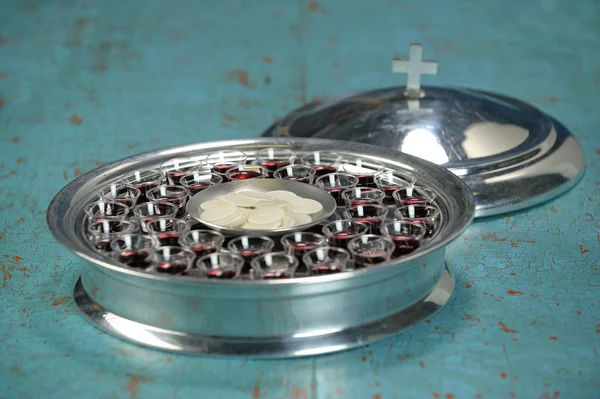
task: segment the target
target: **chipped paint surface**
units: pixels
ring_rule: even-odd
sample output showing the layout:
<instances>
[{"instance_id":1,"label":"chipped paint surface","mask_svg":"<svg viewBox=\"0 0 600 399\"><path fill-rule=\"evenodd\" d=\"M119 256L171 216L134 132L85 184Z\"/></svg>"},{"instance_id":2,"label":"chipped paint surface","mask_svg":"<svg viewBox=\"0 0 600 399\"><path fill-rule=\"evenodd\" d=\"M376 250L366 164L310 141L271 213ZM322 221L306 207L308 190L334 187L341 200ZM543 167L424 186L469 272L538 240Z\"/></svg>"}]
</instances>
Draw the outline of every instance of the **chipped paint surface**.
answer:
<instances>
[{"instance_id":1,"label":"chipped paint surface","mask_svg":"<svg viewBox=\"0 0 600 399\"><path fill-rule=\"evenodd\" d=\"M600 95L599 10L597 0L580 0L577 7L559 1L449 2L298 0L291 6L280 0L226 1L165 1L128 2L15 0L0 2L0 16L0 313L0 398L188 399L203 396L216 399L471 398L592 398L600 391L600 270L600 137L596 132ZM495 91L528 101L556 117L574 131L584 148L589 166L583 181L572 191L554 201L529 210L477 222L447 250L448 263L457 276L456 294L447 309L402 335L352 351L314 358L268 361L183 356L144 349L105 335L87 323L75 308L70 294L79 272L79 260L53 242L45 226L45 211L52 196L72 179L104 163L139 152L197 141L258 136L270 123L310 99L333 93L402 84L389 70L392 56L404 56L409 42L422 42L426 54L440 62L440 74L427 77L427 84L461 85Z\"/></svg>"}]
</instances>

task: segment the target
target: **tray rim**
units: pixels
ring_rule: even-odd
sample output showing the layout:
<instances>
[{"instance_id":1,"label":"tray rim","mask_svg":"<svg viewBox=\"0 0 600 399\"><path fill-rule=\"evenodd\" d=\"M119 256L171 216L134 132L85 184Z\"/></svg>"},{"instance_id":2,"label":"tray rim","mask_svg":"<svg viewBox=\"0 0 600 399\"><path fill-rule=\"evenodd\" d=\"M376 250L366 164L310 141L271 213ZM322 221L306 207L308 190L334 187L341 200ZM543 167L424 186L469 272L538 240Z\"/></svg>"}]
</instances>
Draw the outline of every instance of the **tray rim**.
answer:
<instances>
[{"instance_id":1,"label":"tray rim","mask_svg":"<svg viewBox=\"0 0 600 399\"><path fill-rule=\"evenodd\" d=\"M340 140L305 138L260 138L220 140L173 146L144 152L110 162L83 174L64 186L52 199L47 210L46 221L52 235L60 244L79 257L91 263L95 266L111 270L120 274L161 282L198 286L209 284L225 286L245 285L258 286L289 286L346 280L365 274L376 274L390 268L399 267L448 245L464 232L471 224L475 215L475 202L473 194L467 185L457 176L446 169L428 161L400 152L372 145L354 143ZM427 248L404 257L399 261L389 261L367 269L360 269L332 275L296 278L285 280L238 280L218 281L206 279L193 279L183 276L164 276L142 272L110 263L91 250L87 253L80 251L60 230L60 219L57 215L57 210L71 199L87 181L100 176L107 171L127 167L146 158L180 154L187 151L200 151L217 147L254 146L263 144L276 145L304 144L303 143L317 144L325 148L345 148L356 146L358 150L377 154L388 159L402 160L412 171L418 168L435 173L452 183L465 197L466 205L463 214L459 216L458 228L443 237L437 236ZM375 155L364 155L369 158Z\"/></svg>"}]
</instances>

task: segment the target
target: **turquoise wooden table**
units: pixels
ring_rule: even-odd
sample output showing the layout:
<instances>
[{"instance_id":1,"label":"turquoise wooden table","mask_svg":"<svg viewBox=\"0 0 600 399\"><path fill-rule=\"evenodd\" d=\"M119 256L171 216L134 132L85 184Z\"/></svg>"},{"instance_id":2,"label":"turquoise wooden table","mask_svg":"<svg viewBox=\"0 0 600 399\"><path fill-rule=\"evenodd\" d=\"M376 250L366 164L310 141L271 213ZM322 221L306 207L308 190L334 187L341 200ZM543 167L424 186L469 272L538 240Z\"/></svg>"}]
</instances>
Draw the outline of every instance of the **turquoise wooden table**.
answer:
<instances>
[{"instance_id":1,"label":"turquoise wooden table","mask_svg":"<svg viewBox=\"0 0 600 399\"><path fill-rule=\"evenodd\" d=\"M0 398L210 399L407 398L461 399L466 398L600 398L600 211L600 137L597 112L600 107L600 3L596 0L552 0L487 2L461 1L401 1L207 0L199 1L3 0L0 9ZM98 165L132 154L171 145L218 139L257 136L275 119L316 96L357 89L404 84L404 79L390 72L392 56L406 56L411 41L424 44L424 58L440 62L440 74L423 78L426 84L468 86L495 91L531 102L561 120L573 131L585 149L588 169L582 182L570 192L551 203L521 212L476 222L448 251L448 263L458 279L456 292L447 309L408 332L361 349L315 358L268 361L184 356L144 349L101 333L79 315L70 296L80 268L78 259L56 244L45 227L45 211L51 198L64 184Z\"/></svg>"}]
</instances>

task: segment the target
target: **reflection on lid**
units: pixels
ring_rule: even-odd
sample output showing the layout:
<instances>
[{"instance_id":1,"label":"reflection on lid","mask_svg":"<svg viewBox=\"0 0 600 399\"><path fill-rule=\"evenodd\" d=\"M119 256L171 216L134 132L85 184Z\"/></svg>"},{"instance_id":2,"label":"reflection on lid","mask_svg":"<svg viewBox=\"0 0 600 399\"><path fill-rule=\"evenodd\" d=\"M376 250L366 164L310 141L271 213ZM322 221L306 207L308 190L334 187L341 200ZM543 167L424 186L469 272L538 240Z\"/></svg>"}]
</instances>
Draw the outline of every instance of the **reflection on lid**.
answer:
<instances>
[{"instance_id":1,"label":"reflection on lid","mask_svg":"<svg viewBox=\"0 0 600 399\"><path fill-rule=\"evenodd\" d=\"M402 152L410 154L437 164L444 164L450 160L444 149L439 142L435 134L424 128L418 128L407 133L402 143L401 148Z\"/></svg>"},{"instance_id":2,"label":"reflection on lid","mask_svg":"<svg viewBox=\"0 0 600 399\"><path fill-rule=\"evenodd\" d=\"M529 135L529 130L513 124L502 124L491 122L479 122L471 125L465 130L464 135L465 139L462 143L462 147L469 159L480 158L500 154L515 148L526 140Z\"/></svg>"}]
</instances>

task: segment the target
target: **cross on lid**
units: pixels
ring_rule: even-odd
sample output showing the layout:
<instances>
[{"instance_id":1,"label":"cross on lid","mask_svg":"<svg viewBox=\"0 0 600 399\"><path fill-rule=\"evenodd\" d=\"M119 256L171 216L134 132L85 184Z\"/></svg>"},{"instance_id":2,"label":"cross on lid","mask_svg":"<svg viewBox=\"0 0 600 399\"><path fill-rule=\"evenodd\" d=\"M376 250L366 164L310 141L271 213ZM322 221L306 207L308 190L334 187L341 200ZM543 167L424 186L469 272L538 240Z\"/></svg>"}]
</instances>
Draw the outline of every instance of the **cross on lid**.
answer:
<instances>
[{"instance_id":1,"label":"cross on lid","mask_svg":"<svg viewBox=\"0 0 600 399\"><path fill-rule=\"evenodd\" d=\"M407 93L417 93L421 92L420 85L420 74L426 74L433 75L437 74L438 66L437 62L433 61L422 61L422 46L419 44L411 44L409 58L408 60L402 59L393 59L392 70L395 73L407 73L408 77L407 82Z\"/></svg>"}]
</instances>

